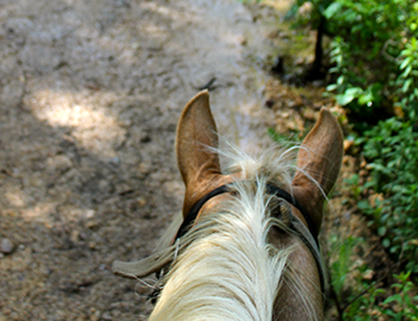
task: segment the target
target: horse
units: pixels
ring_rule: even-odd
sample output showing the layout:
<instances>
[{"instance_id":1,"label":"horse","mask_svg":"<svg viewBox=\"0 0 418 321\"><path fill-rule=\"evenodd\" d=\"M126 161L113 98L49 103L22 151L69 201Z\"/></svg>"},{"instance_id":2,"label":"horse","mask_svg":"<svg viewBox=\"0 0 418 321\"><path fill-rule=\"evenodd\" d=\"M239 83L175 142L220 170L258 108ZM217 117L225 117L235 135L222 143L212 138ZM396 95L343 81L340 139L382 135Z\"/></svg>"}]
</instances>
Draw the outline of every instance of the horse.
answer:
<instances>
[{"instance_id":1,"label":"horse","mask_svg":"<svg viewBox=\"0 0 418 321\"><path fill-rule=\"evenodd\" d=\"M181 114L176 133L176 150L178 166L185 185L185 194L182 214L171 229L171 239L154 254L138 262L127 263L115 261L113 267L115 273L123 276L137 278L156 272L159 276L156 304L149 320L261 320L323 320L327 276L320 253L318 239L322 219L323 205L339 174L343 152L343 135L337 120L325 107L320 110L318 121L297 149L267 148L258 155L246 154L233 147L233 153L220 150L218 146L219 136L209 103L209 91L203 91L190 100ZM229 162L223 172L220 163L220 156L228 158ZM298 154L295 163L294 150Z\"/></svg>"}]
</instances>

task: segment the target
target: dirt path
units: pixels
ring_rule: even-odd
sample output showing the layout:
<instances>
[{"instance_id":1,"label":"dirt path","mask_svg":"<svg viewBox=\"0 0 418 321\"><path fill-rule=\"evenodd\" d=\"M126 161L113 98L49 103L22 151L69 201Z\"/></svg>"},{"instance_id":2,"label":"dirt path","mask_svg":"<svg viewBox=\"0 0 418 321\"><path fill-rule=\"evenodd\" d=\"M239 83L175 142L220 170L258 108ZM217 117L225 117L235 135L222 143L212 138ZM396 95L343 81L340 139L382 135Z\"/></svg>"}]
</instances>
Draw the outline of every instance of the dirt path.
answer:
<instances>
[{"instance_id":1,"label":"dirt path","mask_svg":"<svg viewBox=\"0 0 418 321\"><path fill-rule=\"evenodd\" d=\"M265 38L267 28L254 20L250 12L235 0L214 1L198 0L155 1L115 0L36 0L2 0L0 7L0 237L4 254L0 254L0 320L143 320L151 308L145 299L150 290L137 282L116 277L109 271L113 259L136 260L150 253L173 214L180 209L183 187L176 167L173 149L176 125L181 109L198 88L216 76L215 89L211 96L220 130L230 139L248 149L255 148L249 142L265 134L265 124L273 118L263 108L263 86L266 76L256 64L266 58L258 56L260 52L267 54Z\"/></svg>"}]
</instances>

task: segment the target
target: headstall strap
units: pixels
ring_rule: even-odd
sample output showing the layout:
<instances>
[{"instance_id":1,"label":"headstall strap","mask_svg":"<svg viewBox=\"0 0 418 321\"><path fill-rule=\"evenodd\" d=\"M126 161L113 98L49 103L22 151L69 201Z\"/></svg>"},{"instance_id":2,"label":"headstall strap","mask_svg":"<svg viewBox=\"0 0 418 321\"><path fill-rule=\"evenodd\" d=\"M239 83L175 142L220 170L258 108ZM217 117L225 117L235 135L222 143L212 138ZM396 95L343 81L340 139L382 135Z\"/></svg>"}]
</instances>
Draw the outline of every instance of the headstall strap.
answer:
<instances>
[{"instance_id":1,"label":"headstall strap","mask_svg":"<svg viewBox=\"0 0 418 321\"><path fill-rule=\"evenodd\" d=\"M314 239L317 246L319 247L318 235L315 222L311 218L303 207L291 194L280 188L271 184L267 184L266 189L268 193L276 196L285 200L296 208L297 208L304 218L308 226L309 231Z\"/></svg>"},{"instance_id":2,"label":"headstall strap","mask_svg":"<svg viewBox=\"0 0 418 321\"><path fill-rule=\"evenodd\" d=\"M184 220L179 229L175 238L175 240L179 239L180 238L185 234L186 234L191 227L197 216L200 210L207 201L216 196L230 191L228 185L223 185L213 190L213 191L207 194L194 205Z\"/></svg>"},{"instance_id":3,"label":"headstall strap","mask_svg":"<svg viewBox=\"0 0 418 321\"><path fill-rule=\"evenodd\" d=\"M315 259L319 272L322 293L325 293L325 282L324 278L325 272L320 262L320 252L317 229L315 223L300 203L288 192L274 185L268 183L266 186L266 192L284 200L299 210L308 225L307 229L300 220L300 219L294 216L293 230L298 233L302 240L307 245ZM192 226L199 212L205 203L215 196L232 191L228 185L222 185L207 194L194 205L184 220L179 229L175 238L175 242L185 234L187 233Z\"/></svg>"},{"instance_id":4,"label":"headstall strap","mask_svg":"<svg viewBox=\"0 0 418 321\"><path fill-rule=\"evenodd\" d=\"M289 193L282 189L276 186L271 184L266 184L266 190L269 194L274 195L278 197L283 199L298 209L303 216L308 225L308 228L318 247L319 247L318 236L315 224L311 217L307 213L300 203ZM229 192L230 188L226 185L222 185L214 190L207 194L194 205L184 220L179 229L175 238L175 240L182 237L191 227L199 212L205 203L212 198L221 194Z\"/></svg>"}]
</instances>

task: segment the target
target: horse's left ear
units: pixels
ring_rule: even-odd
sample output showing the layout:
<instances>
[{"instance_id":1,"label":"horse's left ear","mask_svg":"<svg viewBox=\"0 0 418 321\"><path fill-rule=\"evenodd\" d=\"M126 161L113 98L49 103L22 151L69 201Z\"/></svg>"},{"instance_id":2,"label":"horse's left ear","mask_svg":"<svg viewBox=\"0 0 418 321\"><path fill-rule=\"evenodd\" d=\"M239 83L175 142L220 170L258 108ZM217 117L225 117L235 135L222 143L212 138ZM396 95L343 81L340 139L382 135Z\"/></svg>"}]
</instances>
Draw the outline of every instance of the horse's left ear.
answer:
<instances>
[{"instance_id":1,"label":"horse's left ear","mask_svg":"<svg viewBox=\"0 0 418 321\"><path fill-rule=\"evenodd\" d=\"M176 144L177 160L179 169L186 187L186 191L182 214L187 215L191 207L202 197L213 188L212 185L218 181L217 177L221 177L221 172L219 158L218 154L214 151L218 146L218 137L216 125L210 109L209 100L209 92L206 90L201 92L191 99L183 111L178 124L176 140Z\"/></svg>"},{"instance_id":2,"label":"horse's left ear","mask_svg":"<svg viewBox=\"0 0 418 321\"><path fill-rule=\"evenodd\" d=\"M325 197L332 189L339 174L341 166L343 153L343 136L341 128L335 117L326 109L322 107L317 123L305 138L299 151L297 162L298 169L292 184L292 188L294 196L302 205L309 214L316 224L318 234L322 220L322 213Z\"/></svg>"}]
</instances>

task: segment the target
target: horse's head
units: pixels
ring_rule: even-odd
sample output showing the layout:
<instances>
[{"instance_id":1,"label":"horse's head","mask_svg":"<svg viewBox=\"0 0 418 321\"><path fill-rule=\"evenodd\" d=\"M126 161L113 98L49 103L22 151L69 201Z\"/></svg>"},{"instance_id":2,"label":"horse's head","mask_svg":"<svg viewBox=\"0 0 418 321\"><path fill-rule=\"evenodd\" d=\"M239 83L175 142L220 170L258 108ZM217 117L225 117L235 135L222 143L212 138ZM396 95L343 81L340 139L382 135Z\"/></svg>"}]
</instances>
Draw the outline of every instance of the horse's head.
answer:
<instances>
[{"instance_id":1,"label":"horse's head","mask_svg":"<svg viewBox=\"0 0 418 321\"><path fill-rule=\"evenodd\" d=\"M218 146L218 135L216 125L212 115L209 103L209 95L208 91L203 91L190 100L183 111L178 124L176 146L178 164L186 189L183 210L183 215L187 215L194 204L210 191L220 186L239 178L239 173L232 175L222 175L218 154L214 152ZM342 146L343 138L341 129L335 117L326 109L322 107L317 123L304 140L299 150L297 161L297 171L290 188L293 195L308 212L314 222L319 233L322 220L323 205L327 195L333 187L339 173L341 165L343 150Z\"/></svg>"},{"instance_id":2,"label":"horse's head","mask_svg":"<svg viewBox=\"0 0 418 321\"><path fill-rule=\"evenodd\" d=\"M219 157L217 129L210 109L208 92L204 91L195 96L187 105L181 115L177 131L176 147L178 164L186 189L183 207L183 222L169 247L150 258L132 264L116 263L115 270L121 274L143 276L164 266L166 274L163 279L163 286L150 320L323 320L323 295L326 279L317 239L322 219L323 204L337 179L342 159L342 133L338 122L327 109L322 109L317 123L300 146L295 167L288 162L288 152L265 151L259 159L241 153L235 158L235 162L226 173L222 172Z\"/></svg>"}]
</instances>

